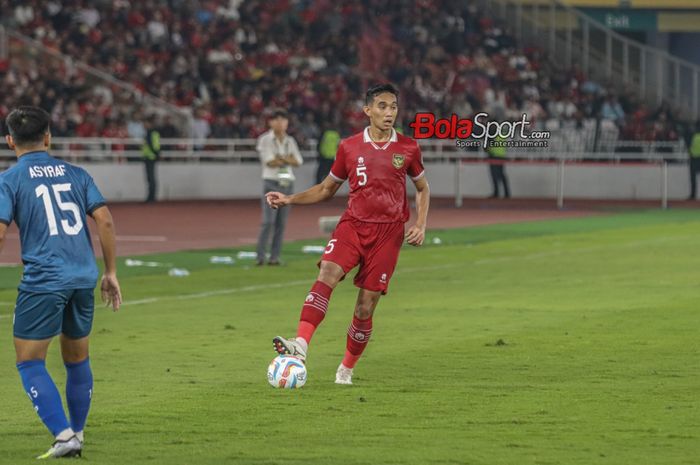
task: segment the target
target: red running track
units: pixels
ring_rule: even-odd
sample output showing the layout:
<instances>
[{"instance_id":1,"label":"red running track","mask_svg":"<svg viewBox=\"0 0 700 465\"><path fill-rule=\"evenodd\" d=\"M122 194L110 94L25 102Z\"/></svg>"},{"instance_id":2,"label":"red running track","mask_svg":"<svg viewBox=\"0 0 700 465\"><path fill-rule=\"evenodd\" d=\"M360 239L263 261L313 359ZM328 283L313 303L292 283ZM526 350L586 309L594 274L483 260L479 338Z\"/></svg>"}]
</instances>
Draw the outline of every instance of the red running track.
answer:
<instances>
[{"instance_id":1,"label":"red running track","mask_svg":"<svg viewBox=\"0 0 700 465\"><path fill-rule=\"evenodd\" d=\"M260 221L260 202L255 200L227 200L223 201L197 201L165 202L152 204L119 203L110 205L117 229L118 255L123 256L193 249L221 248L255 244ZM563 218L579 217L604 213L605 207L616 206L655 208L659 202L628 202L568 201L566 210L557 210L554 200L512 199L466 199L462 208L454 208L454 199L433 199L429 215L428 229L440 229ZM295 206L290 214L284 240L308 239L325 236L319 232L318 221L319 216L331 216L343 214L346 198L337 198L327 203L308 206ZM8 231L5 247L0 254L0 264L19 263L20 259L18 231L13 224Z\"/></svg>"}]
</instances>

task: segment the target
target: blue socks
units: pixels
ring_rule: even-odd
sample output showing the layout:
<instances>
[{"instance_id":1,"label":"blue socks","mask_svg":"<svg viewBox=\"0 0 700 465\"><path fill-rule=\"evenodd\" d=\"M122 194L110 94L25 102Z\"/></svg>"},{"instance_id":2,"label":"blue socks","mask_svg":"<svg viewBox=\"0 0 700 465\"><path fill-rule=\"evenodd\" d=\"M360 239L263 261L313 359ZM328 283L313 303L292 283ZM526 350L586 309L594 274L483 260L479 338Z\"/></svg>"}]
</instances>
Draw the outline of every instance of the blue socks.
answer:
<instances>
[{"instance_id":1,"label":"blue socks","mask_svg":"<svg viewBox=\"0 0 700 465\"><path fill-rule=\"evenodd\" d=\"M66 397L68 408L70 414L71 426L74 432L82 432L85 426L90 406L93 386L93 377L89 361L89 357L83 361L76 363L64 363L67 371L66 392Z\"/></svg>"},{"instance_id":2,"label":"blue socks","mask_svg":"<svg viewBox=\"0 0 700 465\"><path fill-rule=\"evenodd\" d=\"M25 391L30 398L39 417L49 430L55 436L70 427L63 408L60 395L55 384L47 371L43 360L29 360L17 364L17 368L19 372Z\"/></svg>"},{"instance_id":3,"label":"blue socks","mask_svg":"<svg viewBox=\"0 0 700 465\"><path fill-rule=\"evenodd\" d=\"M65 363L67 373L66 396L71 422L69 423L63 408L61 397L55 384L47 371L43 360L31 360L16 364L25 390L30 398L41 420L53 435L57 436L66 429L71 428L75 432L82 432L85 426L90 406L93 386L93 377L88 358L81 362L75 363Z\"/></svg>"}]
</instances>

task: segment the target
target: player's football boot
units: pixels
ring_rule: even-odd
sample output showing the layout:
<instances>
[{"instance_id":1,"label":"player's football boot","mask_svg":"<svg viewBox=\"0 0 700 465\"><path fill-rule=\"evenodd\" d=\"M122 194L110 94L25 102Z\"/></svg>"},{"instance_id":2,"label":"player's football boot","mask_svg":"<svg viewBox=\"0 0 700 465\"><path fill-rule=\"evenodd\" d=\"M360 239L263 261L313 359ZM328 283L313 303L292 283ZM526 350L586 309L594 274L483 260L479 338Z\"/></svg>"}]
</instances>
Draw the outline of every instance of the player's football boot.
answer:
<instances>
[{"instance_id":1,"label":"player's football boot","mask_svg":"<svg viewBox=\"0 0 700 465\"><path fill-rule=\"evenodd\" d=\"M283 355L291 355L301 359L302 362L305 362L306 358L306 353L299 343L294 339L286 339L280 336L276 336L278 337L273 338L273 345L274 349L278 354Z\"/></svg>"},{"instance_id":2,"label":"player's football boot","mask_svg":"<svg viewBox=\"0 0 700 465\"><path fill-rule=\"evenodd\" d=\"M337 369L335 383L345 385L353 385L352 381L353 369L346 367L341 363Z\"/></svg>"},{"instance_id":3,"label":"player's football boot","mask_svg":"<svg viewBox=\"0 0 700 465\"><path fill-rule=\"evenodd\" d=\"M82 445L75 435L64 441L56 440L47 452L37 457L37 459L45 459L81 456L82 450Z\"/></svg>"}]
</instances>

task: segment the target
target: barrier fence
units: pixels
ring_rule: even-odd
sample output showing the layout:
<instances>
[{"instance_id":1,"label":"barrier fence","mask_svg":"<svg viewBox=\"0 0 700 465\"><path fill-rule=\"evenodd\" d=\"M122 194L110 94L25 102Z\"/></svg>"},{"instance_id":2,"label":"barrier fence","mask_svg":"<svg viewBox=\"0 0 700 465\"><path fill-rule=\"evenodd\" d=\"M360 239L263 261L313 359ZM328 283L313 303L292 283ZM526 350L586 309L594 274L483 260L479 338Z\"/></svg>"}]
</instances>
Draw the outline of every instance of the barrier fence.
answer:
<instances>
[{"instance_id":1,"label":"barrier fence","mask_svg":"<svg viewBox=\"0 0 700 465\"><path fill-rule=\"evenodd\" d=\"M642 167L659 170L660 200L663 209L668 206L668 165L688 163L688 156L683 142L639 142L619 141L612 145L610 151L592 152L549 148L545 150L509 149L505 158L501 160L488 157L480 147L459 148L454 140L430 140L420 140L424 163L453 166L455 206L462 206L464 196L461 189L464 171L469 165L503 163L510 165L536 165L557 169L556 196L557 207L564 208L567 166L608 166L612 169L623 169L627 167ZM190 163L194 165L212 163L241 164L259 164L254 139L208 139L204 143L190 139L162 139L162 163ZM141 161L140 139L90 138L53 138L51 151L53 155L72 163L107 164L135 163ZM314 160L318 157L315 140L301 146L302 156L307 160ZM14 154L6 149L0 152L0 167L5 168L14 163Z\"/></svg>"}]
</instances>

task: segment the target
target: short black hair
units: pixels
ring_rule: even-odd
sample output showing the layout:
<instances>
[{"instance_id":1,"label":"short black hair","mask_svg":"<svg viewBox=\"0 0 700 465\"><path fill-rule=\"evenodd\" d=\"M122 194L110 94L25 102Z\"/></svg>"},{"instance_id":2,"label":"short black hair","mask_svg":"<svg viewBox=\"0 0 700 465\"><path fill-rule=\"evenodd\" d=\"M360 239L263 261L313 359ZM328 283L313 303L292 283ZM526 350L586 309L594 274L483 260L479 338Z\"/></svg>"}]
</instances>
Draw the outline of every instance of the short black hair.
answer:
<instances>
[{"instance_id":1,"label":"short black hair","mask_svg":"<svg viewBox=\"0 0 700 465\"><path fill-rule=\"evenodd\" d=\"M370 105L376 96L383 93L390 93L396 96L398 101L399 91L395 86L390 83L383 83L385 84L380 84L369 87L366 93L365 100L365 105Z\"/></svg>"},{"instance_id":2,"label":"short black hair","mask_svg":"<svg viewBox=\"0 0 700 465\"><path fill-rule=\"evenodd\" d=\"M274 119L280 117L288 119L288 113L285 109L281 108L274 108L270 113L269 119Z\"/></svg>"},{"instance_id":3,"label":"short black hair","mask_svg":"<svg viewBox=\"0 0 700 465\"><path fill-rule=\"evenodd\" d=\"M46 111L41 108L32 106L20 106L11 111L7 117L5 122L9 133L17 146L26 146L41 143L45 135L49 130L50 116Z\"/></svg>"}]
</instances>

